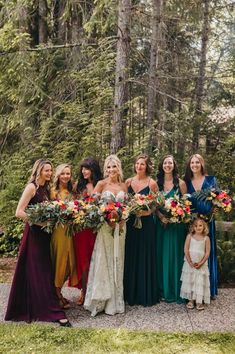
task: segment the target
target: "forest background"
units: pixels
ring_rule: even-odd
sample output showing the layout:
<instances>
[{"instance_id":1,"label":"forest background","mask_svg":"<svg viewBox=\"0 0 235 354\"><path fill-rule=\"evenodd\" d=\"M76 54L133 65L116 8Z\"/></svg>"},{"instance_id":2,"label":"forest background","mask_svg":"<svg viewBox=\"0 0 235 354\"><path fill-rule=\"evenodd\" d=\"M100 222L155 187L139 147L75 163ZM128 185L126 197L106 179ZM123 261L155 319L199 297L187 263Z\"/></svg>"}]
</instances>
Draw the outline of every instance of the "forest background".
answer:
<instances>
[{"instance_id":1,"label":"forest background","mask_svg":"<svg viewBox=\"0 0 235 354\"><path fill-rule=\"evenodd\" d=\"M151 155L156 170L158 162L165 153L174 154L183 176L186 161L192 153L199 152L206 158L208 173L217 176L220 186L235 193L235 97L234 93L235 53L235 2L231 0L25 0L0 0L0 224L2 235L0 239L0 254L16 254L23 224L14 217L16 206L35 160L42 157L49 158L55 165L66 162L72 164L76 178L79 163L84 157L95 156L102 163L105 157L111 153L117 153L122 161L126 178L131 176L134 157L144 151ZM235 259L235 241L232 248L233 256L229 256L228 269Z\"/></svg>"}]
</instances>

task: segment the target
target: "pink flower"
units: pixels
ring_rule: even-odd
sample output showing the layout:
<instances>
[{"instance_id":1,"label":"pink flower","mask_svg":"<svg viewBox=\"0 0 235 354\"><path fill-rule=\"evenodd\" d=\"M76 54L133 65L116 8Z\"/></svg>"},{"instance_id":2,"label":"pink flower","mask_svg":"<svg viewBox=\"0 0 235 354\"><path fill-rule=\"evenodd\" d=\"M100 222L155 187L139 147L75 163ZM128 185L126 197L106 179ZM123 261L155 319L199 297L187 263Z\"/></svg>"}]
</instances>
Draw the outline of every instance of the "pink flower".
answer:
<instances>
[{"instance_id":1,"label":"pink flower","mask_svg":"<svg viewBox=\"0 0 235 354\"><path fill-rule=\"evenodd\" d=\"M177 212L178 215L183 215L184 214L184 210L182 208L178 208L176 212Z\"/></svg>"},{"instance_id":2,"label":"pink flower","mask_svg":"<svg viewBox=\"0 0 235 354\"><path fill-rule=\"evenodd\" d=\"M226 196L228 196L226 192L221 192L217 195L216 199L224 199L228 197Z\"/></svg>"},{"instance_id":3,"label":"pink flower","mask_svg":"<svg viewBox=\"0 0 235 354\"><path fill-rule=\"evenodd\" d=\"M227 199L222 202L226 205L229 205L231 203L231 199Z\"/></svg>"}]
</instances>

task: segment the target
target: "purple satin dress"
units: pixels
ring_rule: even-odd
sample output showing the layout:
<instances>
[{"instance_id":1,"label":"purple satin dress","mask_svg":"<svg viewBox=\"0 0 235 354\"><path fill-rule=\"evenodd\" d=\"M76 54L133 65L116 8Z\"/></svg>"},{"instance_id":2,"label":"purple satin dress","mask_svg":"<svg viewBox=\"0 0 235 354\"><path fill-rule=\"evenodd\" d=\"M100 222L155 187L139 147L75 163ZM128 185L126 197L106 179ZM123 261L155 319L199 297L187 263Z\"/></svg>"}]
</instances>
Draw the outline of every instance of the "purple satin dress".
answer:
<instances>
[{"instance_id":1,"label":"purple satin dress","mask_svg":"<svg viewBox=\"0 0 235 354\"><path fill-rule=\"evenodd\" d=\"M5 316L5 320L20 321L24 321L28 322L35 321L42 321L53 322L67 317L61 309L55 291L53 280L52 269L50 255L50 243L51 235L42 230L41 227L34 225L31 227L26 224L20 246L18 260L9 297L7 311ZM48 198L48 192L44 187L40 186L37 190L35 195L31 200L29 204L35 204L43 201Z\"/></svg>"}]
</instances>

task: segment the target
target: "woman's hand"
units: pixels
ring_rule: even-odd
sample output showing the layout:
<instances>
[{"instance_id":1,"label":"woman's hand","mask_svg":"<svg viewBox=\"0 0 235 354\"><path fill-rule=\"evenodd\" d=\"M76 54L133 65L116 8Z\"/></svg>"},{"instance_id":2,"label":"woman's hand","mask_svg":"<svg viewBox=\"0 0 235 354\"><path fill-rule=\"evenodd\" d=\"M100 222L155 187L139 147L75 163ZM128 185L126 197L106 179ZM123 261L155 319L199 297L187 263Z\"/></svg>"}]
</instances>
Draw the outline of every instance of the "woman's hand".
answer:
<instances>
[{"instance_id":1,"label":"woman's hand","mask_svg":"<svg viewBox=\"0 0 235 354\"><path fill-rule=\"evenodd\" d=\"M125 225L125 220L122 219L119 223L120 232L121 231L123 231L124 223Z\"/></svg>"},{"instance_id":2,"label":"woman's hand","mask_svg":"<svg viewBox=\"0 0 235 354\"><path fill-rule=\"evenodd\" d=\"M170 223L170 220L165 217L166 216L161 216L160 219L162 223L166 225Z\"/></svg>"},{"instance_id":3,"label":"woman's hand","mask_svg":"<svg viewBox=\"0 0 235 354\"><path fill-rule=\"evenodd\" d=\"M146 211L142 210L140 211L138 211L136 215L138 216L136 217L139 217L148 216L152 214L152 211L150 210Z\"/></svg>"}]
</instances>

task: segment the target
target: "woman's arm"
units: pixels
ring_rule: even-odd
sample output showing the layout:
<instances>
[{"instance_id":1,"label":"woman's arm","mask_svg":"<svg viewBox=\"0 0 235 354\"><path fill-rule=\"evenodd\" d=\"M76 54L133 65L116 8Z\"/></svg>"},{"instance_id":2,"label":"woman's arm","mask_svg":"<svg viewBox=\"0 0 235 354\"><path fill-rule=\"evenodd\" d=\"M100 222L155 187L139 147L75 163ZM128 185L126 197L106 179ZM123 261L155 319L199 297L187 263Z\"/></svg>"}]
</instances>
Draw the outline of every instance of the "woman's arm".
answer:
<instances>
[{"instance_id":1,"label":"woman's arm","mask_svg":"<svg viewBox=\"0 0 235 354\"><path fill-rule=\"evenodd\" d=\"M155 194L158 190L158 186L156 182L157 181L154 181L151 177L149 185L150 189L151 192L152 190Z\"/></svg>"},{"instance_id":2,"label":"woman's arm","mask_svg":"<svg viewBox=\"0 0 235 354\"><path fill-rule=\"evenodd\" d=\"M29 202L35 194L36 192L36 188L34 184L33 183L29 183L26 187L19 201L16 211L15 216L23 220L25 223L27 220L27 215L25 212L26 207L28 206Z\"/></svg>"},{"instance_id":3,"label":"woman's arm","mask_svg":"<svg viewBox=\"0 0 235 354\"><path fill-rule=\"evenodd\" d=\"M95 187L93 191L93 193L102 193L105 183L105 181L103 180L100 181L99 180Z\"/></svg>"}]
</instances>

